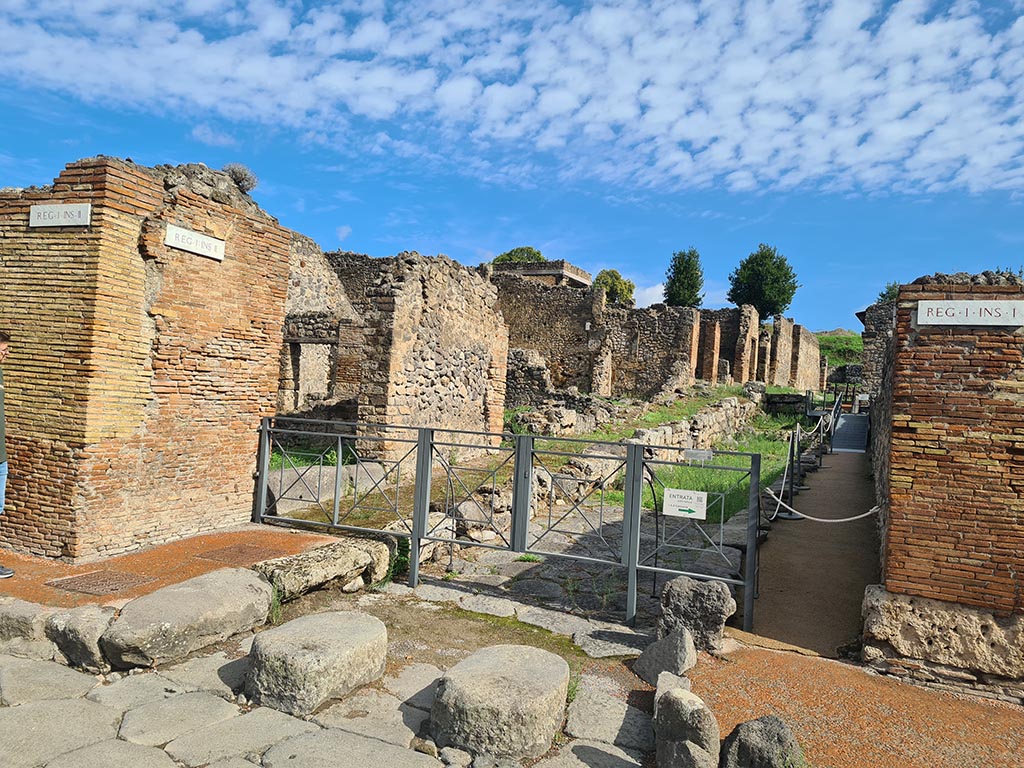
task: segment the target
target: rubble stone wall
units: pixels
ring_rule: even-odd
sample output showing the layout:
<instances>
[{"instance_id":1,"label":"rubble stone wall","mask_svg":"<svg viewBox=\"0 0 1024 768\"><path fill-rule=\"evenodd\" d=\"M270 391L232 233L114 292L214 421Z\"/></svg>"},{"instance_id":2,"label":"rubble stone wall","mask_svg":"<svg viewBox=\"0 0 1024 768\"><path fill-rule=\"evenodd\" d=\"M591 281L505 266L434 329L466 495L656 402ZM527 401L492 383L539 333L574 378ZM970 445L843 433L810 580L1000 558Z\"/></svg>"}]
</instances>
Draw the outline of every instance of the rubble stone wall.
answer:
<instances>
[{"instance_id":1,"label":"rubble stone wall","mask_svg":"<svg viewBox=\"0 0 1024 768\"><path fill-rule=\"evenodd\" d=\"M773 318L772 344L771 359L768 374L767 384L779 386L790 386L793 351L793 337L794 321L780 315Z\"/></svg>"},{"instance_id":2,"label":"rubble stone wall","mask_svg":"<svg viewBox=\"0 0 1024 768\"><path fill-rule=\"evenodd\" d=\"M794 325L793 330L792 362L789 385L799 390L816 390L820 381L820 351L817 338L812 332L800 325Z\"/></svg>"},{"instance_id":3,"label":"rubble stone wall","mask_svg":"<svg viewBox=\"0 0 1024 768\"><path fill-rule=\"evenodd\" d=\"M875 395L880 391L885 363L888 352L892 345L896 318L896 302L891 301L874 304L867 308L864 315L864 329L861 335L863 342L863 365L862 384L864 392Z\"/></svg>"},{"instance_id":4,"label":"rubble stone wall","mask_svg":"<svg viewBox=\"0 0 1024 768\"><path fill-rule=\"evenodd\" d=\"M103 156L69 164L51 187L0 193L0 326L12 333L14 353L5 368L11 480L6 514L0 518L0 542L7 547L48 557L85 558L114 554L247 520L251 512L258 419L273 412L278 382L290 235L243 194L226 175L198 166L146 168ZM91 223L83 227L28 227L31 204L92 203ZM225 241L222 262L163 244L169 224Z\"/></svg>"}]
</instances>

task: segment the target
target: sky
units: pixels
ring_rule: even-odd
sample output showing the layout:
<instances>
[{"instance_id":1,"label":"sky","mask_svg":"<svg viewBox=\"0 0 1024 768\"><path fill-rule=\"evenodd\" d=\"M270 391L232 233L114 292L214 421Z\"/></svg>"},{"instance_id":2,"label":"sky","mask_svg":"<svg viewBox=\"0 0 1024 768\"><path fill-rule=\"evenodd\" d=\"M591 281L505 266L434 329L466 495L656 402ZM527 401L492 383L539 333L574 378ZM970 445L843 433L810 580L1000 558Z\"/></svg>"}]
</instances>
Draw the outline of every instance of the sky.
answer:
<instances>
[{"instance_id":1,"label":"sky","mask_svg":"<svg viewBox=\"0 0 1024 768\"><path fill-rule=\"evenodd\" d=\"M6 0L0 6L0 188L49 184L66 163L101 153L143 164L242 162L261 179L252 195L267 212L328 250L343 249L383 256L410 249L475 265L515 246L529 245L588 270L616 269L636 283L638 306L658 301L672 252L694 247L702 254L707 307L727 306L728 274L762 242L786 256L801 284L786 315L812 330L861 327L853 314L872 302L885 285L939 272L975 271L1024 265L1024 0L629 0L567 3L554 0L346 0L304 3L295 0Z\"/></svg>"}]
</instances>

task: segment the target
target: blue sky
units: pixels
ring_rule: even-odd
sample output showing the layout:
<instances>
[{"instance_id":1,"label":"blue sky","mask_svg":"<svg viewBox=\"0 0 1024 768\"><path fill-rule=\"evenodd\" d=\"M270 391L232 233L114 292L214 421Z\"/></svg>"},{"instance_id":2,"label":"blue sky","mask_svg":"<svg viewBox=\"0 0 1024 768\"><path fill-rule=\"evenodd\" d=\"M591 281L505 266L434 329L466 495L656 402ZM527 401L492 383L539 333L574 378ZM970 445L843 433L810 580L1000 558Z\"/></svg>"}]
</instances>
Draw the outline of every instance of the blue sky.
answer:
<instances>
[{"instance_id":1,"label":"blue sky","mask_svg":"<svg viewBox=\"0 0 1024 768\"><path fill-rule=\"evenodd\" d=\"M791 261L801 285L787 314L814 330L859 327L853 313L871 302L886 282L945 272L1024 265L1024 1L683 0L580 3L455 0L300 2L285 0L6 0L0 13L0 43L6 76L0 86L0 187L46 184L70 161L97 154L129 157L142 164L243 162L262 180L253 197L271 214L330 249L343 248L380 256L411 249L476 264L516 245L532 245L591 271L614 267L637 283L641 305L657 299L671 253L694 245L702 255L708 306L724 306L728 273L762 241L773 245Z\"/></svg>"}]
</instances>

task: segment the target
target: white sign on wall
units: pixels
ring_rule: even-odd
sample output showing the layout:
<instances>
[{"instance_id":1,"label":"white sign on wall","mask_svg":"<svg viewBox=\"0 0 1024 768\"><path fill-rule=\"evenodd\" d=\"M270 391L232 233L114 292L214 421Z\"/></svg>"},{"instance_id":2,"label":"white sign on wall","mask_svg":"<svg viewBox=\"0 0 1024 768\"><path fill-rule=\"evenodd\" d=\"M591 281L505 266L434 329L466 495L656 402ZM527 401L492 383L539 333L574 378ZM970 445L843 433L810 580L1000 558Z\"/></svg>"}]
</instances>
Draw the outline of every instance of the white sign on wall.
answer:
<instances>
[{"instance_id":1,"label":"white sign on wall","mask_svg":"<svg viewBox=\"0 0 1024 768\"><path fill-rule=\"evenodd\" d=\"M707 516L707 492L678 489L666 488L664 492L663 511L665 515L692 519L705 520Z\"/></svg>"},{"instance_id":2,"label":"white sign on wall","mask_svg":"<svg viewBox=\"0 0 1024 768\"><path fill-rule=\"evenodd\" d=\"M225 241L171 224L167 224L164 243L168 246L220 261L224 260L225 248Z\"/></svg>"},{"instance_id":3,"label":"white sign on wall","mask_svg":"<svg viewBox=\"0 0 1024 768\"><path fill-rule=\"evenodd\" d=\"M53 204L31 205L30 210L29 227L55 227L78 226L89 226L91 222L91 203L77 203L75 204Z\"/></svg>"},{"instance_id":4,"label":"white sign on wall","mask_svg":"<svg viewBox=\"0 0 1024 768\"><path fill-rule=\"evenodd\" d=\"M999 326L1024 326L1024 301L973 300L921 300L918 304L917 319L918 325L952 325L959 326L976 325Z\"/></svg>"}]
</instances>

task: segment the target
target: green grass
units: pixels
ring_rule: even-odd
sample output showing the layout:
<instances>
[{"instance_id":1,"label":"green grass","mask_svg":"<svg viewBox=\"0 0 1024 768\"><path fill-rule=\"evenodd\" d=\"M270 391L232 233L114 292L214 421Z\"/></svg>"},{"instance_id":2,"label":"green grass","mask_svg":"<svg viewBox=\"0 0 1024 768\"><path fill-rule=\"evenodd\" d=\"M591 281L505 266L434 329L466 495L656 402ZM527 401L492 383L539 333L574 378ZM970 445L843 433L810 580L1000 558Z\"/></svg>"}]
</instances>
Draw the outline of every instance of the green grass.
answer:
<instances>
[{"instance_id":1,"label":"green grass","mask_svg":"<svg viewBox=\"0 0 1024 768\"><path fill-rule=\"evenodd\" d=\"M853 334L849 335L818 335L820 353L828 359L831 368L849 364L861 364L863 359L863 341L860 335Z\"/></svg>"}]
</instances>

